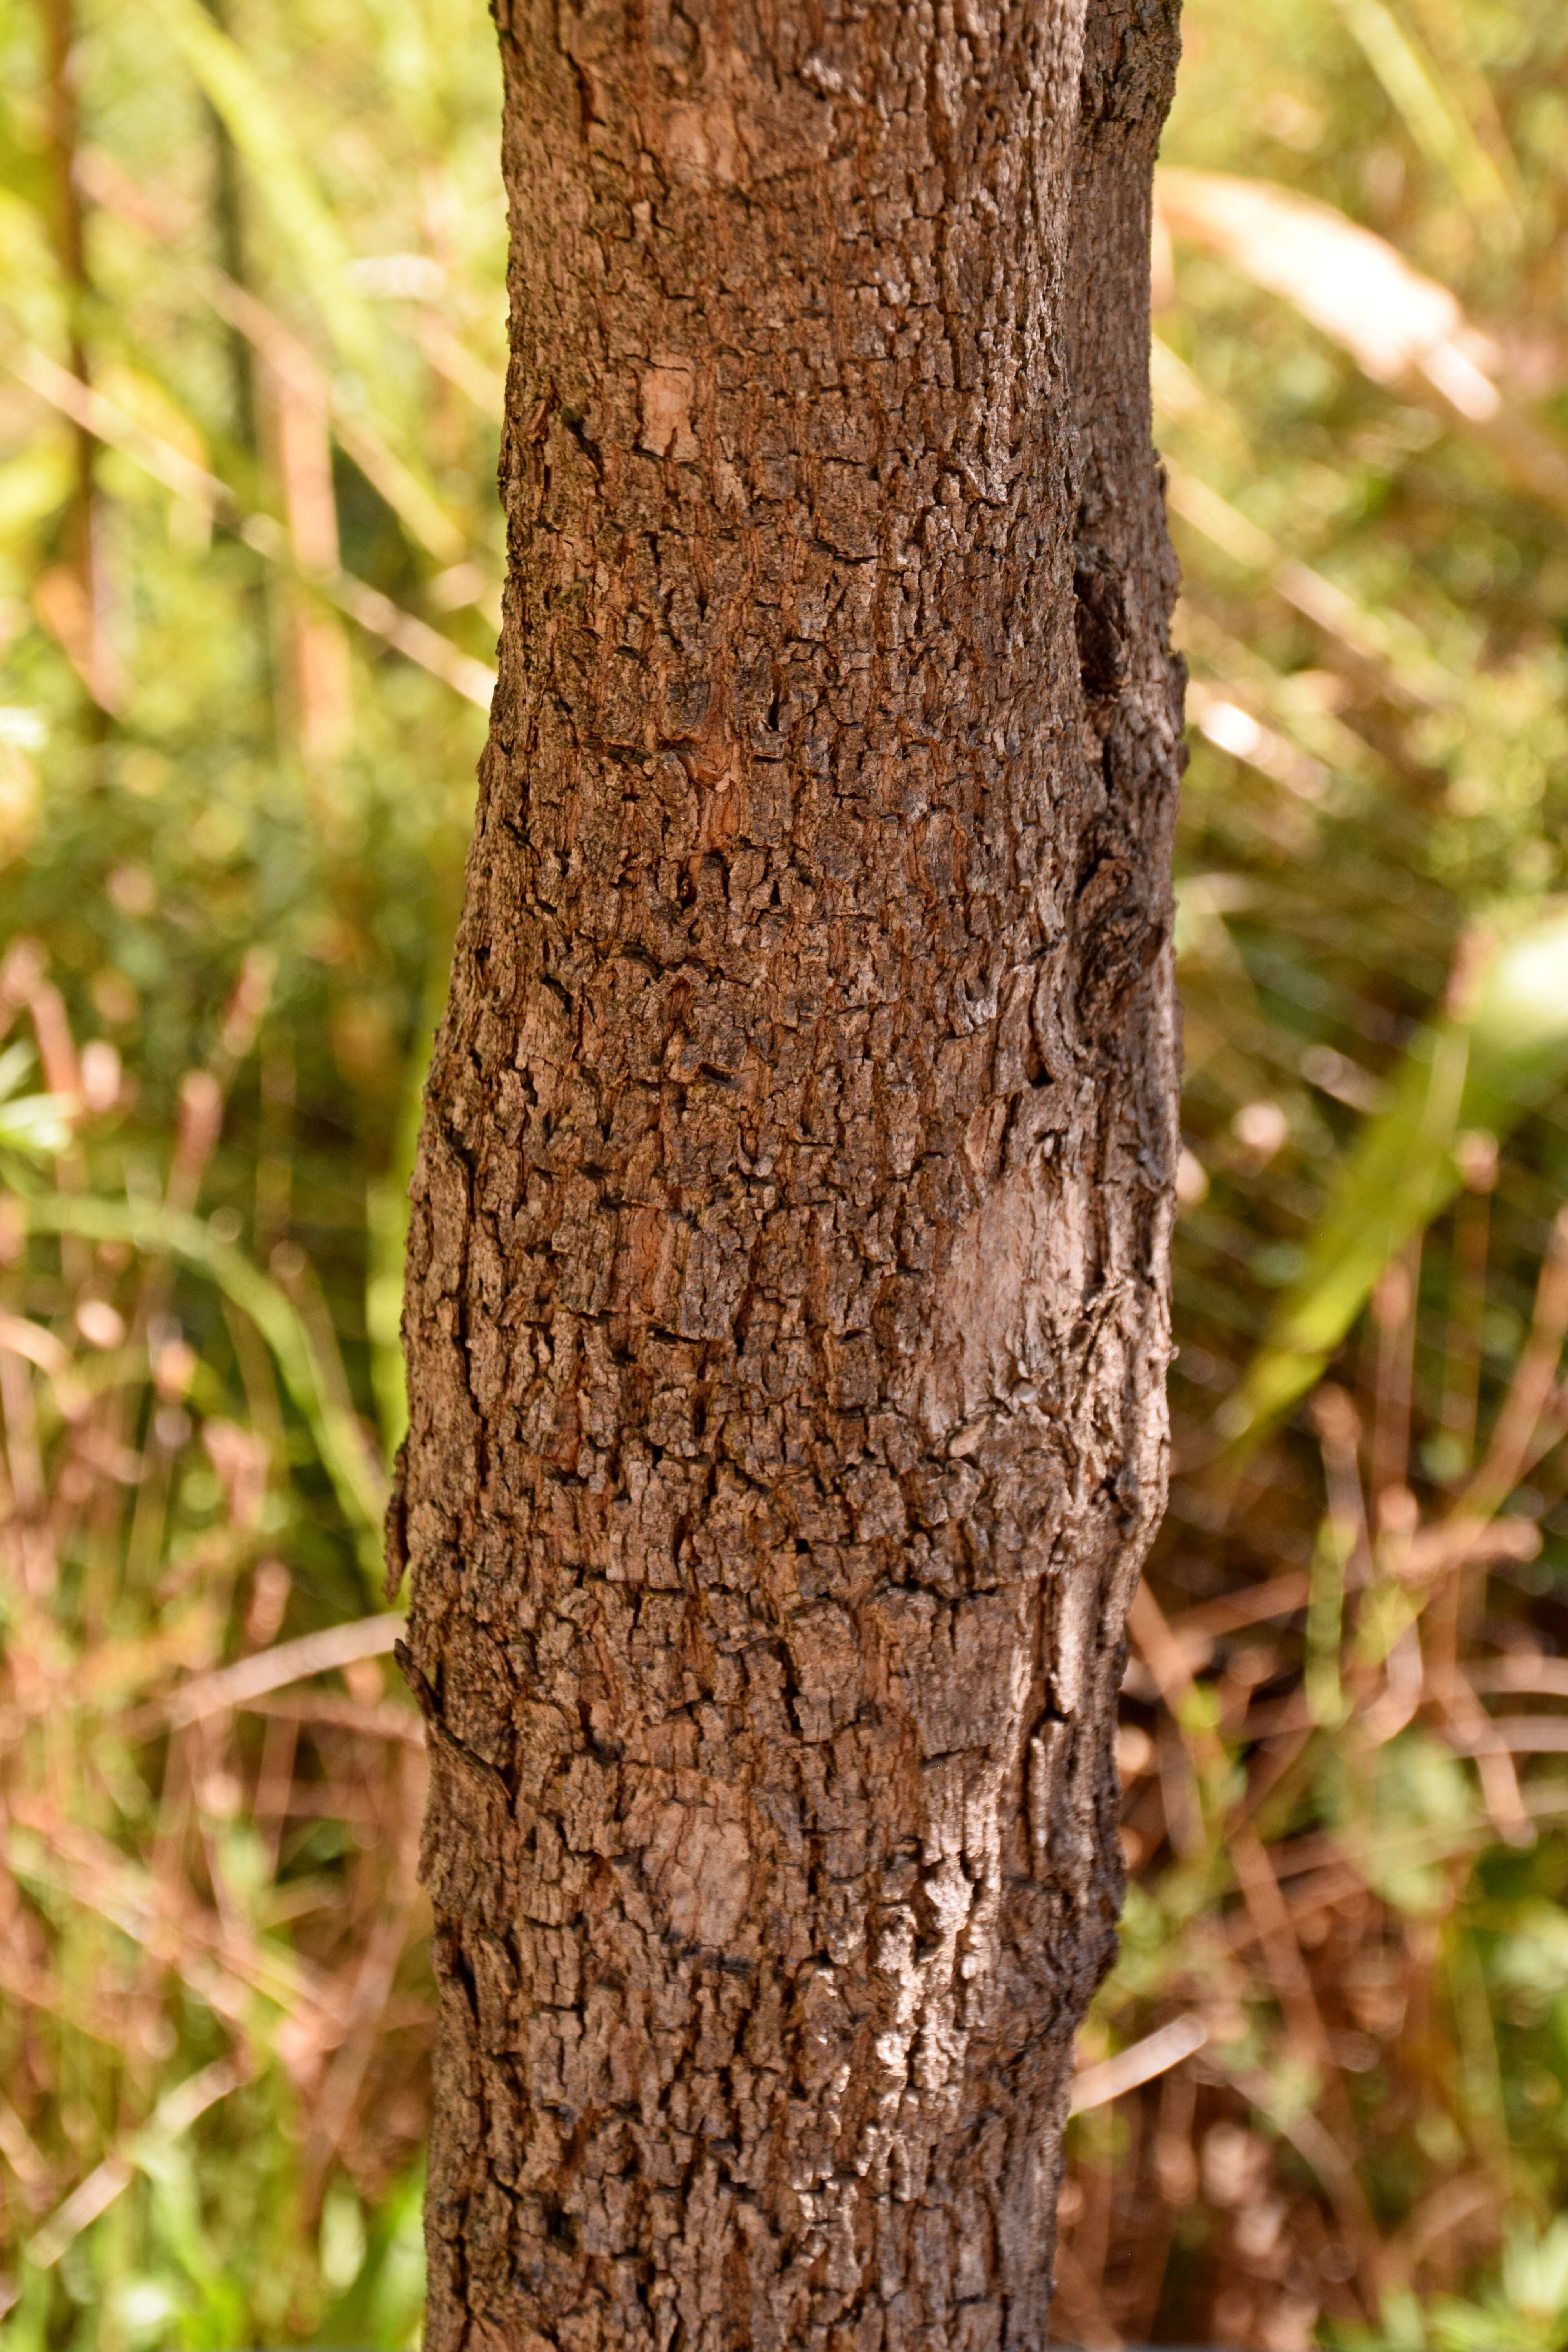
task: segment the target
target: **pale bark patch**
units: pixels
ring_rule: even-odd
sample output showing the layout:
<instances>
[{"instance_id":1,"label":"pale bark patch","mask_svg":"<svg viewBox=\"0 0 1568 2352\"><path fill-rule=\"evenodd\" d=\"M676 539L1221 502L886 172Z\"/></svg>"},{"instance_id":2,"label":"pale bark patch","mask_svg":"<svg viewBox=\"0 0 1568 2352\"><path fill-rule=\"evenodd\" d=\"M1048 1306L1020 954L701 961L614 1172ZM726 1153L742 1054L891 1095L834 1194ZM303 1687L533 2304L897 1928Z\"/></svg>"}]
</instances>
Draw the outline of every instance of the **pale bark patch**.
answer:
<instances>
[{"instance_id":1,"label":"pale bark patch","mask_svg":"<svg viewBox=\"0 0 1568 2352\"><path fill-rule=\"evenodd\" d=\"M1030 1405L1059 1390L1062 1340L1058 1326L1082 1296L1089 1263L1088 1199L1082 1177L1058 1178L1050 1162L1037 1159L998 1183L954 1237L931 1317L929 1349L920 1368L920 1410L934 1440L971 1432L973 1423L1000 1407ZM969 1445L955 1438L954 1452L972 1452L981 1432L975 1430Z\"/></svg>"},{"instance_id":2,"label":"pale bark patch","mask_svg":"<svg viewBox=\"0 0 1568 2352\"><path fill-rule=\"evenodd\" d=\"M719 97L700 104L671 107L665 120L663 149L675 178L683 184L699 187L734 184L740 176L740 145L734 108L728 98Z\"/></svg>"},{"instance_id":3,"label":"pale bark patch","mask_svg":"<svg viewBox=\"0 0 1568 2352\"><path fill-rule=\"evenodd\" d=\"M642 426L640 446L660 457L672 457L677 463L692 462L700 451L690 419L694 391L694 372L688 363L671 359L654 365L644 373L640 387Z\"/></svg>"},{"instance_id":4,"label":"pale bark patch","mask_svg":"<svg viewBox=\"0 0 1568 2352\"><path fill-rule=\"evenodd\" d=\"M750 1853L744 1831L738 1822L721 1820L706 1811L674 1801L662 1808L644 1862L650 1888L675 1936L695 1944L722 1950L731 1944L745 1915L750 1881Z\"/></svg>"}]
</instances>

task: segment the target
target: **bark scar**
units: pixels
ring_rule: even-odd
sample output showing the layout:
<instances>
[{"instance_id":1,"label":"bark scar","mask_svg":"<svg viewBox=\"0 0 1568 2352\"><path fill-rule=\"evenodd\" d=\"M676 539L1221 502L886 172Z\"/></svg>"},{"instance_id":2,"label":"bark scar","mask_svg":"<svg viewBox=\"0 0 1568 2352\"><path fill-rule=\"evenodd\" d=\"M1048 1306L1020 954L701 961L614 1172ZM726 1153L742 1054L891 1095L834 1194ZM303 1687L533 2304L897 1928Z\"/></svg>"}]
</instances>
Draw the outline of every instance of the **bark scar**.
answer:
<instances>
[{"instance_id":1,"label":"bark scar","mask_svg":"<svg viewBox=\"0 0 1568 2352\"><path fill-rule=\"evenodd\" d=\"M486 1787L498 1793L510 1809L512 1794L499 1769L455 1737L442 1719L437 1700L430 1684L415 1661L407 1643L400 1640L395 1644L394 1656L419 1707L429 1737L462 1769L478 1777Z\"/></svg>"}]
</instances>

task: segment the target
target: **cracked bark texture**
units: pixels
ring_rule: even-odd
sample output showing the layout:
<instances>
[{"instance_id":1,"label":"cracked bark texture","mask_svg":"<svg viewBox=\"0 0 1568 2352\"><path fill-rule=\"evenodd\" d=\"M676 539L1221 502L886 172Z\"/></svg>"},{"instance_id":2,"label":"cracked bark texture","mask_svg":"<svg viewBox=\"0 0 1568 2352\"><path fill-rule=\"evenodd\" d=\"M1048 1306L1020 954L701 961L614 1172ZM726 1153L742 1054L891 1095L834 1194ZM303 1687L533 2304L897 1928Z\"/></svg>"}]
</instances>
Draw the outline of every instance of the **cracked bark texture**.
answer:
<instances>
[{"instance_id":1,"label":"cracked bark texture","mask_svg":"<svg viewBox=\"0 0 1568 2352\"><path fill-rule=\"evenodd\" d=\"M1168 847L1180 754L1180 678L1165 635L1173 583L1147 403L1148 185L1175 58L1173 0L500 0L514 341L501 478L511 549L502 657L459 940L416 1176L406 1315L412 1426L391 1526L392 1572L414 1569L406 1666L429 1718L435 1778L425 1853L443 2008L429 2198L429 2351L985 2352L1045 2345L1061 2138L1075 2026L1110 1956L1121 1885L1111 1748L1123 1614L1163 1500L1167 1242L1175 1139Z\"/></svg>"}]
</instances>

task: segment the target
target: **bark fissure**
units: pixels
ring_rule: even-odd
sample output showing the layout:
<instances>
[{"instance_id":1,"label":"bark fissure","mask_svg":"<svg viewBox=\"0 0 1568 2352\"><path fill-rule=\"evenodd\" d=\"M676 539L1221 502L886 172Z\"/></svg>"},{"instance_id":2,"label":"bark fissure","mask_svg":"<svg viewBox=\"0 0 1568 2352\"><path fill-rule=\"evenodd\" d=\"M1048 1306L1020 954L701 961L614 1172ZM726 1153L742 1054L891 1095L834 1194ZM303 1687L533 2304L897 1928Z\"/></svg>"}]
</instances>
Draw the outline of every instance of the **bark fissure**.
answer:
<instances>
[{"instance_id":1,"label":"bark fissure","mask_svg":"<svg viewBox=\"0 0 1568 2352\"><path fill-rule=\"evenodd\" d=\"M972 2352L1044 2344L1072 2032L1110 1952L1121 1889L1111 1747L1122 1616L1161 1504L1174 1075L1167 868L1181 692L1146 385L1148 179L1175 51L1165 0L984 0L817 10L509 0L501 24L514 347L500 478L511 546L502 659L452 986L415 1182L407 1313L411 1430L390 1552L414 1569L408 1666L433 1732L426 1857L444 2007L429 2204L430 2347Z\"/></svg>"}]
</instances>

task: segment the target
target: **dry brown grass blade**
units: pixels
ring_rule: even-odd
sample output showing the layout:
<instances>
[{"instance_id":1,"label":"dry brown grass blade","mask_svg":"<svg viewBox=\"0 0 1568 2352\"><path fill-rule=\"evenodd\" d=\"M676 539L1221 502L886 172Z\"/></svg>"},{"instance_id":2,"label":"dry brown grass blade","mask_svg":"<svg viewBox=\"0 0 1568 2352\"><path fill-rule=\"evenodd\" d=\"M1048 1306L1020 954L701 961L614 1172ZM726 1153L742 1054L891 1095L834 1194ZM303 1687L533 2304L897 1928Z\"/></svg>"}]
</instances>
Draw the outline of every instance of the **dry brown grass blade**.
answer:
<instances>
[{"instance_id":1,"label":"dry brown grass blade","mask_svg":"<svg viewBox=\"0 0 1568 2352\"><path fill-rule=\"evenodd\" d=\"M1385 2274L1382 2240L1353 2165L1318 2117L1306 2110L1283 2104L1277 2084L1261 2073L1241 2076L1239 2084L1261 2115L1268 2119L1300 2154L1328 2192L1350 2242L1358 2250L1358 2265L1365 2281L1369 2308L1375 2309Z\"/></svg>"},{"instance_id":2,"label":"dry brown grass blade","mask_svg":"<svg viewBox=\"0 0 1568 2352\"><path fill-rule=\"evenodd\" d=\"M276 366L268 360L258 375L270 418L294 564L308 577L331 577L342 568L328 404L323 384L311 373ZM301 756L309 768L337 761L347 748L353 733L353 688L347 642L339 617L320 608L306 593L287 592L292 711Z\"/></svg>"},{"instance_id":3,"label":"dry brown grass blade","mask_svg":"<svg viewBox=\"0 0 1568 2352\"><path fill-rule=\"evenodd\" d=\"M334 436L416 541L443 565L453 566L469 559L468 539L372 427L348 412L313 357L255 295L217 270L201 270L194 281L218 314L246 335L282 388L296 404L330 425Z\"/></svg>"},{"instance_id":4,"label":"dry brown grass blade","mask_svg":"<svg viewBox=\"0 0 1568 2352\"><path fill-rule=\"evenodd\" d=\"M1564 1336L1568 1331L1568 1209L1555 1218L1549 1248L1541 1268L1530 1331L1497 1418L1485 1456L1456 1510L1482 1519L1491 1517L1523 1475L1542 1421L1554 1398Z\"/></svg>"},{"instance_id":5,"label":"dry brown grass blade","mask_svg":"<svg viewBox=\"0 0 1568 2352\"><path fill-rule=\"evenodd\" d=\"M1249 1822L1231 1824L1226 1835L1226 1850L1290 2032L1300 2051L1321 2064L1331 2082L1335 2073L1331 2044L1289 1906L1285 1903L1266 1846Z\"/></svg>"},{"instance_id":6,"label":"dry brown grass blade","mask_svg":"<svg viewBox=\"0 0 1568 2352\"><path fill-rule=\"evenodd\" d=\"M1508 1845L1523 1848L1534 1843L1535 1830L1524 1804L1511 1753L1497 1725L1482 1709L1461 1672L1456 1667L1427 1677L1433 1698L1443 1717L1449 1741L1457 1752L1474 1759L1488 1812L1499 1837Z\"/></svg>"},{"instance_id":7,"label":"dry brown grass blade","mask_svg":"<svg viewBox=\"0 0 1568 2352\"><path fill-rule=\"evenodd\" d=\"M1128 1611L1128 1633L1148 1668L1164 1705L1172 1710L1195 1688L1189 1652L1173 1630L1147 1581L1140 1582Z\"/></svg>"},{"instance_id":8,"label":"dry brown grass blade","mask_svg":"<svg viewBox=\"0 0 1568 2352\"><path fill-rule=\"evenodd\" d=\"M135 2165L132 2155L118 2149L103 2159L69 2196L29 2242L26 2257L38 2269L48 2269L58 2262L75 2238L109 2209L134 2178ZM164 2140L181 2137L199 2117L248 2079L248 2069L241 2059L227 2058L213 2063L163 2095L145 2126L149 2133Z\"/></svg>"},{"instance_id":9,"label":"dry brown grass blade","mask_svg":"<svg viewBox=\"0 0 1568 2352\"><path fill-rule=\"evenodd\" d=\"M421 1751L427 1746L421 1717L413 1708L392 1701L367 1703L325 1695L311 1695L296 1698L262 1696L237 1703L245 1711L277 1720L346 1730L378 1740L390 1741Z\"/></svg>"},{"instance_id":10,"label":"dry brown grass blade","mask_svg":"<svg viewBox=\"0 0 1568 2352\"><path fill-rule=\"evenodd\" d=\"M1394 2249L1394 2263L1407 2277L1414 2274L1431 2248L1475 2215L1491 2210L1495 2228L1496 2181L1489 2174L1478 2171L1460 2175L1439 2185L1415 2209Z\"/></svg>"},{"instance_id":11,"label":"dry brown grass blade","mask_svg":"<svg viewBox=\"0 0 1568 2352\"><path fill-rule=\"evenodd\" d=\"M391 1654L406 1626L401 1612L389 1612L334 1625L259 1652L219 1671L195 1679L177 1689L159 1707L163 1719L178 1728L297 1683L359 1661Z\"/></svg>"},{"instance_id":12,"label":"dry brown grass blade","mask_svg":"<svg viewBox=\"0 0 1568 2352\"><path fill-rule=\"evenodd\" d=\"M1568 1719L1531 1715L1486 1717L1489 1747L1493 1744L1507 1756L1536 1754L1568 1754Z\"/></svg>"},{"instance_id":13,"label":"dry brown grass blade","mask_svg":"<svg viewBox=\"0 0 1568 2352\"><path fill-rule=\"evenodd\" d=\"M1088 2267L1080 2261L1068 2237L1058 2236L1052 2330L1062 2319L1074 2327L1077 2343L1084 2352L1121 2352L1125 2340L1113 2325Z\"/></svg>"},{"instance_id":14,"label":"dry brown grass blade","mask_svg":"<svg viewBox=\"0 0 1568 2352\"><path fill-rule=\"evenodd\" d=\"M16 2178L30 2210L37 2212L50 2200L55 2189L54 2168L48 2164L9 2100L0 2094L0 2151Z\"/></svg>"},{"instance_id":15,"label":"dry brown grass blade","mask_svg":"<svg viewBox=\"0 0 1568 2352\"><path fill-rule=\"evenodd\" d=\"M414 1906L411 1889L378 1918L364 1946L347 2007L345 2028L310 2116L300 2158L309 2203L315 2204L327 2171L337 2152L373 2056L378 2031L407 1941Z\"/></svg>"},{"instance_id":16,"label":"dry brown grass blade","mask_svg":"<svg viewBox=\"0 0 1568 2352\"><path fill-rule=\"evenodd\" d=\"M243 2030L248 2025L251 1992L257 1992L295 2013L315 2012L337 2024L333 1990L307 1962L281 1947L264 1948L252 1937L205 1908L182 1883L139 1867L93 1832L64 1819L45 1797L17 1792L9 1802L12 1820L41 1839L59 1870L64 1891L141 1944L163 1966L174 1969L219 2015Z\"/></svg>"},{"instance_id":17,"label":"dry brown grass blade","mask_svg":"<svg viewBox=\"0 0 1568 2352\"><path fill-rule=\"evenodd\" d=\"M422 310L416 320L416 332L429 363L470 401L483 417L499 425L504 413L505 380L469 350L435 311Z\"/></svg>"},{"instance_id":18,"label":"dry brown grass blade","mask_svg":"<svg viewBox=\"0 0 1568 2352\"><path fill-rule=\"evenodd\" d=\"M469 557L465 536L374 428L348 410L335 393L330 376L297 335L251 289L236 282L225 271L186 259L186 274L199 294L221 318L247 339L277 382L301 408L330 419L336 438L417 542L444 565L457 565ZM143 234L188 256L194 224L189 211L162 191L148 191L132 180L103 150L89 147L79 159L79 176L97 202ZM485 390L495 383L495 404L485 411L500 421L504 386L481 370ZM443 324L443 350L453 345L476 371L481 368Z\"/></svg>"},{"instance_id":19,"label":"dry brown grass blade","mask_svg":"<svg viewBox=\"0 0 1568 2352\"><path fill-rule=\"evenodd\" d=\"M1411 1537L1397 1570L1403 1580L1419 1584L1433 1581L1453 1570L1472 1567L1490 1568L1510 1563L1521 1563L1536 1558L1541 1547L1540 1530L1532 1522L1521 1518L1483 1519L1461 1509L1453 1516L1429 1524Z\"/></svg>"},{"instance_id":20,"label":"dry brown grass blade","mask_svg":"<svg viewBox=\"0 0 1568 2352\"><path fill-rule=\"evenodd\" d=\"M1231 692L1222 696L1213 692L1199 679L1189 679L1185 704L1190 721L1219 750L1242 761L1312 807L1321 802L1329 783L1329 772L1324 765L1261 719Z\"/></svg>"},{"instance_id":21,"label":"dry brown grass blade","mask_svg":"<svg viewBox=\"0 0 1568 2352\"><path fill-rule=\"evenodd\" d=\"M1349 220L1329 205L1264 181L1167 167L1157 174L1157 203L1169 230L1221 254L1258 284L1289 300L1352 354L1368 375L1385 384L1416 373L1469 422L1488 420L1497 415L1501 398L1492 374L1496 351L1467 323L1451 292L1415 270L1388 242Z\"/></svg>"},{"instance_id":22,"label":"dry brown grass blade","mask_svg":"<svg viewBox=\"0 0 1568 2352\"><path fill-rule=\"evenodd\" d=\"M1074 2116L1110 2103L1166 2073L1203 2048L1210 2038L1210 2025L1195 2013L1178 2018L1109 2059L1079 2070L1072 2085L1069 2111Z\"/></svg>"},{"instance_id":23,"label":"dry brown grass blade","mask_svg":"<svg viewBox=\"0 0 1568 2352\"><path fill-rule=\"evenodd\" d=\"M9 1482L14 1513L25 1520L36 1517L45 1502L45 1486L32 1382L26 1364L17 1350L0 1350L0 1406L4 1409ZM24 1588L36 1592L39 1584L36 1573L24 1573Z\"/></svg>"},{"instance_id":24,"label":"dry brown grass blade","mask_svg":"<svg viewBox=\"0 0 1568 2352\"><path fill-rule=\"evenodd\" d=\"M272 516L240 513L227 487L55 365L43 354L26 349L9 353L5 362L37 395L67 415L83 421L98 439L129 456L163 486L204 511L233 517L246 543L267 562L282 564L291 557L287 534ZM464 698L488 712L494 685L494 673L370 585L341 571L310 580L310 584L366 630L438 678Z\"/></svg>"},{"instance_id":25,"label":"dry brown grass blade","mask_svg":"<svg viewBox=\"0 0 1568 2352\"><path fill-rule=\"evenodd\" d=\"M1306 1570L1290 1570L1240 1591L1189 1608L1169 1620L1172 1633L1184 1646L1190 1636L1214 1642L1253 1625L1294 1615L1307 1605L1311 1581Z\"/></svg>"},{"instance_id":26,"label":"dry brown grass blade","mask_svg":"<svg viewBox=\"0 0 1568 2352\"><path fill-rule=\"evenodd\" d=\"M1551 1657L1534 1650L1512 1653L1493 1660L1471 1664L1467 1669L1467 1678L1472 1689L1479 1695L1540 1696L1568 1699L1568 1658Z\"/></svg>"},{"instance_id":27,"label":"dry brown grass blade","mask_svg":"<svg viewBox=\"0 0 1568 2352\"><path fill-rule=\"evenodd\" d=\"M1552 512L1568 514L1568 459L1560 445L1505 394L1500 380L1501 356L1496 344L1469 322L1450 291L1415 269L1391 244L1328 205L1270 183L1227 174L1166 168L1157 175L1157 202L1166 228L1223 256L1259 286L1289 301L1347 352L1372 380L1427 399L1450 419L1490 446L1521 488Z\"/></svg>"},{"instance_id":28,"label":"dry brown grass blade","mask_svg":"<svg viewBox=\"0 0 1568 2352\"><path fill-rule=\"evenodd\" d=\"M1285 1898L1293 1931L1299 1939L1305 1923L1347 1897L1364 1893L1364 1874L1348 1864L1332 1865L1313 1873L1300 1883L1293 1885ZM1249 1913L1242 1912L1228 1924L1226 1938L1228 1949L1238 1955L1259 1941L1258 1924Z\"/></svg>"},{"instance_id":29,"label":"dry brown grass blade","mask_svg":"<svg viewBox=\"0 0 1568 2352\"><path fill-rule=\"evenodd\" d=\"M488 713L495 684L495 674L483 664L461 653L451 642L373 588L343 572L317 583L323 593L370 634L379 636L405 657L429 671L475 707Z\"/></svg>"},{"instance_id":30,"label":"dry brown grass blade","mask_svg":"<svg viewBox=\"0 0 1568 2352\"><path fill-rule=\"evenodd\" d=\"M1169 508L1239 566L1261 574L1282 602L1300 614L1395 706L1441 709L1452 699L1451 688L1436 663L1394 650L1385 628L1335 583L1298 560L1287 557L1278 542L1205 482L1167 456L1163 459Z\"/></svg>"},{"instance_id":31,"label":"dry brown grass blade","mask_svg":"<svg viewBox=\"0 0 1568 2352\"><path fill-rule=\"evenodd\" d=\"M25 1318L0 1312L0 1349L24 1359L53 1379L68 1370L70 1362L69 1351L54 1333Z\"/></svg>"},{"instance_id":32,"label":"dry brown grass blade","mask_svg":"<svg viewBox=\"0 0 1568 2352\"><path fill-rule=\"evenodd\" d=\"M1253 1918L1277 1993L1293 2035L1303 2051L1333 2074L1329 2042L1307 1969L1267 1852L1250 1822L1233 1819L1226 1827L1225 1846L1247 1908ZM1129 1612L1128 1629L1159 1689L1162 1700L1176 1722L1195 1687L1190 1663L1146 1581L1141 1584ZM1215 1732L1183 1729L1183 1739L1199 1773L1223 1764L1223 1750Z\"/></svg>"},{"instance_id":33,"label":"dry brown grass blade","mask_svg":"<svg viewBox=\"0 0 1568 2352\"><path fill-rule=\"evenodd\" d=\"M208 518L227 511L234 503L226 486L172 445L129 416L113 403L59 367L43 352L26 345L12 345L4 362L26 388L106 446L118 448L172 492Z\"/></svg>"}]
</instances>

